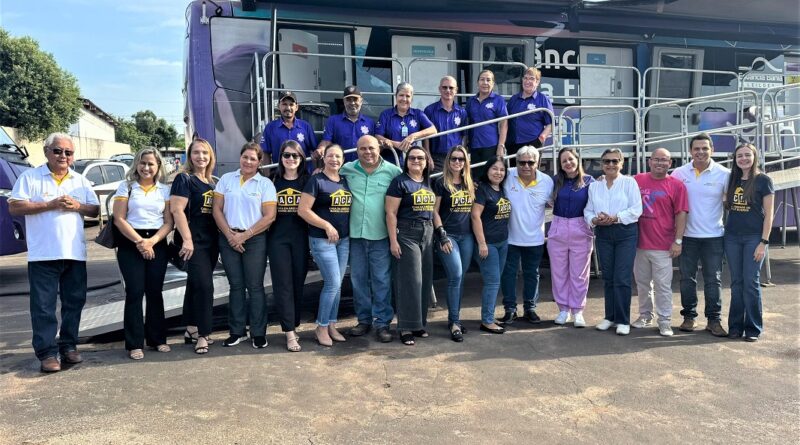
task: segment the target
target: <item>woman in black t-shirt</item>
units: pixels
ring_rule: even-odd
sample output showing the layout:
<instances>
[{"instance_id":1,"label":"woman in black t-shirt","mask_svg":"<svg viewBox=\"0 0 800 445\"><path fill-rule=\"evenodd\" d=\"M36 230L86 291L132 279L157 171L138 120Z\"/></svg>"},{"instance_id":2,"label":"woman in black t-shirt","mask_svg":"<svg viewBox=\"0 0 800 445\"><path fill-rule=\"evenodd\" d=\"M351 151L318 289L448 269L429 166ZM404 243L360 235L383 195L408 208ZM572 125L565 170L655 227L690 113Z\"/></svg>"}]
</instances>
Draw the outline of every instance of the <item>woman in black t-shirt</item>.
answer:
<instances>
[{"instance_id":1,"label":"woman in black t-shirt","mask_svg":"<svg viewBox=\"0 0 800 445\"><path fill-rule=\"evenodd\" d=\"M471 214L472 226L478 248L475 253L475 258L478 263L484 284L482 294L481 317L480 330L497 334L504 334L504 328L495 323L495 306L500 285L500 280L505 263L508 249L508 224L511 211L511 203L505 196L503 186L507 173L504 158L499 156L487 162L485 171L477 188L476 195Z\"/></svg>"},{"instance_id":2,"label":"woman in black t-shirt","mask_svg":"<svg viewBox=\"0 0 800 445\"><path fill-rule=\"evenodd\" d=\"M206 354L212 341L208 338L212 330L213 295L214 291L212 274L218 260L218 231L212 213L213 194L214 184L212 174L215 164L215 152L207 141L199 138L192 141L187 150L186 161L182 168L182 172L175 177L171 187L170 207L176 227L176 244L183 243L179 254L187 263L187 275L183 309L184 318L187 326L183 337L187 344L195 343L195 353Z\"/></svg>"},{"instance_id":3,"label":"woman in black t-shirt","mask_svg":"<svg viewBox=\"0 0 800 445\"><path fill-rule=\"evenodd\" d=\"M725 227L724 248L731 275L731 301L728 322L729 338L738 339L743 337L747 341L757 341L763 329L760 278L760 270L765 257L773 220L774 196L774 187L770 178L759 170L758 150L752 144L742 144L734 152L734 162L728 182L725 206L729 212Z\"/></svg>"},{"instance_id":4,"label":"woman in black t-shirt","mask_svg":"<svg viewBox=\"0 0 800 445\"><path fill-rule=\"evenodd\" d=\"M448 315L448 323L451 333L451 339L456 342L463 341L463 330L459 314L460 310L464 278L471 262L474 246L474 242L470 222L470 214L475 194L470 168L468 149L458 144L450 150L444 159L443 176L435 182L433 188L436 199L434 209L434 239L435 249L444 268L448 279L447 293Z\"/></svg>"},{"instance_id":5,"label":"woman in black t-shirt","mask_svg":"<svg viewBox=\"0 0 800 445\"><path fill-rule=\"evenodd\" d=\"M297 213L301 194L309 180L302 147L295 140L287 140L281 145L279 165L272 179L276 189L277 203L277 216L268 233L268 253L273 292L282 330L286 334L287 349L292 352L299 352L301 348L295 328L300 324L299 304L302 300L305 281L308 269L308 225Z\"/></svg>"},{"instance_id":6,"label":"woman in black t-shirt","mask_svg":"<svg viewBox=\"0 0 800 445\"><path fill-rule=\"evenodd\" d=\"M433 256L432 244L433 224L432 224L435 196L429 184L430 172L434 164L428 151L420 147L411 147L406 154L404 165L404 173L394 178L387 191L385 200L386 220L390 244L390 251L394 258L393 281L400 340L406 345L415 345L414 337L428 337L425 329L432 288Z\"/></svg>"},{"instance_id":7,"label":"woman in black t-shirt","mask_svg":"<svg viewBox=\"0 0 800 445\"><path fill-rule=\"evenodd\" d=\"M324 152L324 167L323 171L311 177L303 191L297 214L309 224L309 240L312 254L323 278L323 288L321 292L317 319L316 338L322 346L332 346L333 341L344 342L345 338L336 328L342 281L347 267L349 252L349 215L352 198L346 179L338 174L343 162L343 149L338 145L334 144L327 147Z\"/></svg>"}]
</instances>

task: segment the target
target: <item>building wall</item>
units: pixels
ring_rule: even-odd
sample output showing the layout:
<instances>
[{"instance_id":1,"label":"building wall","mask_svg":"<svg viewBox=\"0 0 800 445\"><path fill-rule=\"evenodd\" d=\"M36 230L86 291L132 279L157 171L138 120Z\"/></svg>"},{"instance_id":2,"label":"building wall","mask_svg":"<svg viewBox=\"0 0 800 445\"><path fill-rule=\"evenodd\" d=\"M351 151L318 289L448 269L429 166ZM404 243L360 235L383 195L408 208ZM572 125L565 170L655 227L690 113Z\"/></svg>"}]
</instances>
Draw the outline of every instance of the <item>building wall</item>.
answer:
<instances>
[{"instance_id":1,"label":"building wall","mask_svg":"<svg viewBox=\"0 0 800 445\"><path fill-rule=\"evenodd\" d=\"M78 137L92 139L107 141L115 141L115 132L114 127L104 120L84 109L81 109L79 118L77 123L70 125L68 133L74 137Z\"/></svg>"},{"instance_id":2,"label":"building wall","mask_svg":"<svg viewBox=\"0 0 800 445\"><path fill-rule=\"evenodd\" d=\"M131 149L130 145L116 142L112 140L103 140L94 138L72 135L76 153L73 159L84 159L88 158L101 159L106 159L115 154L126 153L130 153ZM37 141L31 141L20 138L19 133L13 128L3 127L18 145L24 145L27 149L30 155L28 159L32 165L37 166L46 162L43 149L43 140Z\"/></svg>"}]
</instances>

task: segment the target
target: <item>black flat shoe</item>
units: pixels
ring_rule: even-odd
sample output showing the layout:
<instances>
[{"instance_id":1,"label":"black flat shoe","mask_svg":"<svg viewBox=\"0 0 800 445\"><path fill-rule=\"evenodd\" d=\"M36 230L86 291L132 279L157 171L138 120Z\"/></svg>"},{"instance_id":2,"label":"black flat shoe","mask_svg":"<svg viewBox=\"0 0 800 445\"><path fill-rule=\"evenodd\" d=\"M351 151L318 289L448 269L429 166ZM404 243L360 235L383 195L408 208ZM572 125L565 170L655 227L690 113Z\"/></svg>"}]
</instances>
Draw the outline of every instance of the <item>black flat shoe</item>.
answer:
<instances>
[{"instance_id":1,"label":"black flat shoe","mask_svg":"<svg viewBox=\"0 0 800 445\"><path fill-rule=\"evenodd\" d=\"M425 330L423 328L422 330L418 330L412 331L413 336L416 337L423 338L427 338L429 337L429 333Z\"/></svg>"},{"instance_id":2,"label":"black flat shoe","mask_svg":"<svg viewBox=\"0 0 800 445\"><path fill-rule=\"evenodd\" d=\"M451 340L455 342L463 342L463 333L461 329L456 329L451 331Z\"/></svg>"},{"instance_id":3,"label":"black flat shoe","mask_svg":"<svg viewBox=\"0 0 800 445\"><path fill-rule=\"evenodd\" d=\"M503 327L491 328L481 323L480 326L480 330L483 331L495 334L502 334L506 331Z\"/></svg>"}]
</instances>

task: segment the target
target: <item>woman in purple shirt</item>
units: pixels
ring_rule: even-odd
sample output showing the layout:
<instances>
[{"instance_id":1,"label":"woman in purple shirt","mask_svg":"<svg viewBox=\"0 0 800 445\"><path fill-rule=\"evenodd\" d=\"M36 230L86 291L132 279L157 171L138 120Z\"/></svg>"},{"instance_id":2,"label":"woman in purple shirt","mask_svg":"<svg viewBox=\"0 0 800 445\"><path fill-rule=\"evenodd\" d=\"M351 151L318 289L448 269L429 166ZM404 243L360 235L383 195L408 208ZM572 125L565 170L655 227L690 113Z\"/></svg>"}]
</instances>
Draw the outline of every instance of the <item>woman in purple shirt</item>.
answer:
<instances>
[{"instance_id":1,"label":"woman in purple shirt","mask_svg":"<svg viewBox=\"0 0 800 445\"><path fill-rule=\"evenodd\" d=\"M542 147L552 131L552 119L550 115L541 111L510 119L508 137L508 155L515 154L520 147L530 145L538 148ZM515 114L538 108L546 108L552 112L553 108L549 98L537 90L541 80L541 73L536 67L530 67L524 73L522 79L522 91L512 96L509 100L507 106L509 114Z\"/></svg>"},{"instance_id":2,"label":"woman in purple shirt","mask_svg":"<svg viewBox=\"0 0 800 445\"><path fill-rule=\"evenodd\" d=\"M388 148L397 151L400 158L413 146L421 146L420 138L437 134L437 129L422 110L411 107L414 91L413 86L405 81L397 84L395 96L396 105L382 112L375 126L375 135L384 148Z\"/></svg>"},{"instance_id":3,"label":"woman in purple shirt","mask_svg":"<svg viewBox=\"0 0 800 445\"><path fill-rule=\"evenodd\" d=\"M495 78L492 70L484 70L479 73L478 84L478 94L469 98L466 105L467 113L470 124L475 124L508 115L505 99L500 95L494 92ZM507 131L507 120L484 125L469 130L469 145L471 156L471 162L474 164L492 159L497 156L504 156ZM486 165L473 172L475 176L480 177L486 169Z\"/></svg>"}]
</instances>

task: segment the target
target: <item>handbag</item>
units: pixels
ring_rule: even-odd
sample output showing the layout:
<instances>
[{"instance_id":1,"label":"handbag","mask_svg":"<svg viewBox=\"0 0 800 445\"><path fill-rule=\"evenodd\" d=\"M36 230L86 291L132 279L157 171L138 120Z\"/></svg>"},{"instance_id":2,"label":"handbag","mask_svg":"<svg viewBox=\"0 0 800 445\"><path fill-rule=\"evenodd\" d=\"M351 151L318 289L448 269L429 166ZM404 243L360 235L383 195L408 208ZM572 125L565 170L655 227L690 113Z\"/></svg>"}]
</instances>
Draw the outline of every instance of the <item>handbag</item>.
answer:
<instances>
[{"instance_id":1,"label":"handbag","mask_svg":"<svg viewBox=\"0 0 800 445\"><path fill-rule=\"evenodd\" d=\"M113 249L117 247L116 234L117 230L114 224L114 216L112 212L108 216L106 224L102 227L98 235L94 241L98 244L109 249ZM131 191L131 183L128 186L128 199L130 199Z\"/></svg>"}]
</instances>

